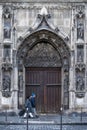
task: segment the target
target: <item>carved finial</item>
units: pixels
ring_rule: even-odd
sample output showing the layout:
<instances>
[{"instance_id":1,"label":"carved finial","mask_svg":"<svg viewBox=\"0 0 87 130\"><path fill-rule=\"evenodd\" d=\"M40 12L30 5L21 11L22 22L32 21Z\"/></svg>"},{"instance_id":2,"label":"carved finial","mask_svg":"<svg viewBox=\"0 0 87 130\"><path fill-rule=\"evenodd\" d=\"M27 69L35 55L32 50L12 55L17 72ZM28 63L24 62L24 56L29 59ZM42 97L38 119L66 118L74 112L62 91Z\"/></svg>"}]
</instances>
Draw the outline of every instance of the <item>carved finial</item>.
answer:
<instances>
[{"instance_id":1,"label":"carved finial","mask_svg":"<svg viewBox=\"0 0 87 130\"><path fill-rule=\"evenodd\" d=\"M46 7L43 7L40 12L40 15L47 15L48 13Z\"/></svg>"}]
</instances>

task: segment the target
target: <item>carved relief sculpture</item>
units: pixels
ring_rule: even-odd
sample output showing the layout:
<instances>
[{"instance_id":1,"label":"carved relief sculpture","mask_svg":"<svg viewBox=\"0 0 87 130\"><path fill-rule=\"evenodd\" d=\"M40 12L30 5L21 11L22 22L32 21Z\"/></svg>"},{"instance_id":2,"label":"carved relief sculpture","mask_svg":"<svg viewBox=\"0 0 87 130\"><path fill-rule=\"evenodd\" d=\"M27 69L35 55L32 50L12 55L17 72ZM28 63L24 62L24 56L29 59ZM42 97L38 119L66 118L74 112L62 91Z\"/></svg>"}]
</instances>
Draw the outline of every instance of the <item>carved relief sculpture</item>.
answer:
<instances>
[{"instance_id":1,"label":"carved relief sculpture","mask_svg":"<svg viewBox=\"0 0 87 130\"><path fill-rule=\"evenodd\" d=\"M21 75L19 75L18 79L18 83L19 89L23 89L23 76Z\"/></svg>"},{"instance_id":2,"label":"carved relief sculpture","mask_svg":"<svg viewBox=\"0 0 87 130\"><path fill-rule=\"evenodd\" d=\"M5 45L4 48L4 61L8 63L10 60L10 46L9 45Z\"/></svg>"},{"instance_id":3,"label":"carved relief sculpture","mask_svg":"<svg viewBox=\"0 0 87 130\"><path fill-rule=\"evenodd\" d=\"M84 12L84 6L80 6L82 5L78 6L77 7L77 15L76 13L77 21L77 39L81 39L84 40L84 15L85 17Z\"/></svg>"},{"instance_id":4,"label":"carved relief sculpture","mask_svg":"<svg viewBox=\"0 0 87 130\"><path fill-rule=\"evenodd\" d=\"M9 76L10 75L4 75L3 80L3 90L8 91L10 91L11 80Z\"/></svg>"},{"instance_id":5,"label":"carved relief sculpture","mask_svg":"<svg viewBox=\"0 0 87 130\"><path fill-rule=\"evenodd\" d=\"M10 90L11 88L11 79L10 75L6 74L8 75L3 75L3 81L2 85L3 85L2 91L2 95L5 97L9 97L11 94Z\"/></svg>"},{"instance_id":6,"label":"carved relief sculpture","mask_svg":"<svg viewBox=\"0 0 87 130\"><path fill-rule=\"evenodd\" d=\"M76 84L76 91L83 91L84 89L84 80L82 76L78 75L77 77Z\"/></svg>"},{"instance_id":7,"label":"carved relief sculpture","mask_svg":"<svg viewBox=\"0 0 87 130\"><path fill-rule=\"evenodd\" d=\"M76 68L76 96L80 98L84 97L85 91L85 68Z\"/></svg>"},{"instance_id":8,"label":"carved relief sculpture","mask_svg":"<svg viewBox=\"0 0 87 130\"><path fill-rule=\"evenodd\" d=\"M67 73L64 77L64 89L67 90L68 88L69 78Z\"/></svg>"},{"instance_id":9,"label":"carved relief sculpture","mask_svg":"<svg viewBox=\"0 0 87 130\"><path fill-rule=\"evenodd\" d=\"M78 45L77 48L77 62L83 62L84 56L84 50L83 45Z\"/></svg>"},{"instance_id":10,"label":"carved relief sculpture","mask_svg":"<svg viewBox=\"0 0 87 130\"><path fill-rule=\"evenodd\" d=\"M77 19L77 39L84 39L84 27L83 20L81 19Z\"/></svg>"}]
</instances>

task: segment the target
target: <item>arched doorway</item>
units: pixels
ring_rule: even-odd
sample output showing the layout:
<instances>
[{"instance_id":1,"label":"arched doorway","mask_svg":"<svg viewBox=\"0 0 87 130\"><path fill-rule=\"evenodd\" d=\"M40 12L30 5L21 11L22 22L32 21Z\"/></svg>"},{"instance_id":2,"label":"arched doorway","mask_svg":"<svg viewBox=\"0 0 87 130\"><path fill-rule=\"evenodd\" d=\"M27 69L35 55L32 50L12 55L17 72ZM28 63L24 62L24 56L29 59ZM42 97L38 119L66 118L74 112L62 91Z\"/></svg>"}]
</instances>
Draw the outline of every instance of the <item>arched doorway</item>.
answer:
<instances>
[{"instance_id":1,"label":"arched doorway","mask_svg":"<svg viewBox=\"0 0 87 130\"><path fill-rule=\"evenodd\" d=\"M42 39L42 40L34 45L31 50L28 51L24 60L25 72L25 97L30 96L32 92L36 93L36 98L37 110L40 112L58 112L61 106L61 67L62 63L61 62L61 58L56 49L46 40Z\"/></svg>"},{"instance_id":2,"label":"arched doorway","mask_svg":"<svg viewBox=\"0 0 87 130\"><path fill-rule=\"evenodd\" d=\"M37 93L36 94L37 100L36 98L37 104L37 110L40 112L50 112L52 113L57 112L59 111L62 104L63 104L64 108L66 108L67 109L69 105L69 94L68 90L69 86L68 81L69 83L69 59L70 57L69 50L65 42L56 34L48 30L46 30L42 29L42 30L34 32L26 38L24 40L18 50L18 62L19 78L21 74L22 75L24 83L24 84L21 89L23 90L21 96L25 95L24 98L25 100L26 96L28 96L33 92ZM19 91L20 89L20 83L19 85ZM20 90L19 93L20 94ZM19 96L20 99L20 95Z\"/></svg>"}]
</instances>

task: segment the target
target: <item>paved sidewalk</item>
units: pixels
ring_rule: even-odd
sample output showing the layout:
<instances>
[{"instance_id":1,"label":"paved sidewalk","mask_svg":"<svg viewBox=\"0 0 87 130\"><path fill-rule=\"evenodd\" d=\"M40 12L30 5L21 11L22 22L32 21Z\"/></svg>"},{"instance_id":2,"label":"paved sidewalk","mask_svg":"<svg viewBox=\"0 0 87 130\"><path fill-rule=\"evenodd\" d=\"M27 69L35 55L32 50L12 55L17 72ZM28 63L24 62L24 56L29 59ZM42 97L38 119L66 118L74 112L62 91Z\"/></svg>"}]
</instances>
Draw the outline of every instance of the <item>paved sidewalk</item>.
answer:
<instances>
[{"instance_id":1,"label":"paved sidewalk","mask_svg":"<svg viewBox=\"0 0 87 130\"><path fill-rule=\"evenodd\" d=\"M74 113L75 114L67 115L63 115L62 118L62 129L61 126L61 115L57 114L41 114L40 113L39 118L32 118L34 119L28 118L28 126L27 123L27 119L25 119L22 117L15 115L17 116L10 116L0 115L0 130L87 130L87 116L85 115L84 115L81 117L80 113L79 115Z\"/></svg>"},{"instance_id":2,"label":"paved sidewalk","mask_svg":"<svg viewBox=\"0 0 87 130\"><path fill-rule=\"evenodd\" d=\"M60 124L61 122L61 115L57 114L41 114L40 113L39 118L28 118L28 123L31 124ZM82 124L86 125L87 123L87 115L82 115L82 116L79 114L72 114L70 115L62 115L62 123L66 125L67 124L74 124L72 125L76 124L79 125L77 124ZM26 124L27 120L26 118L23 118L23 116L17 116L19 115L14 116L2 115L0 117L0 124L6 123L10 124L8 123L15 124Z\"/></svg>"}]
</instances>

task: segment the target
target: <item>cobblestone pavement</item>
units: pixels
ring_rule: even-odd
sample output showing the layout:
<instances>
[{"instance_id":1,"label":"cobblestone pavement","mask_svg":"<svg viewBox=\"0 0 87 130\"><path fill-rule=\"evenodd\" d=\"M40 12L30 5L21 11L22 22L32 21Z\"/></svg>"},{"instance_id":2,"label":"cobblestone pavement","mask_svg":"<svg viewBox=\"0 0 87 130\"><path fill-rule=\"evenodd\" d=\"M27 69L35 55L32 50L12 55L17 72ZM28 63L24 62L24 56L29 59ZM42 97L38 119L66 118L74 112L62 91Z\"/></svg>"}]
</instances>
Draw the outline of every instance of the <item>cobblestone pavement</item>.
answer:
<instances>
[{"instance_id":1,"label":"cobblestone pavement","mask_svg":"<svg viewBox=\"0 0 87 130\"><path fill-rule=\"evenodd\" d=\"M28 128L28 130L61 130L59 125L29 125ZM0 125L0 130L27 130L27 126L25 125L8 125L4 126L5 125L1 126ZM71 126L73 125L68 126L70 125L66 126L68 125L64 126L63 125L62 130L87 130L87 126L83 126L82 124L82 126L80 125L76 126L78 125Z\"/></svg>"}]
</instances>

